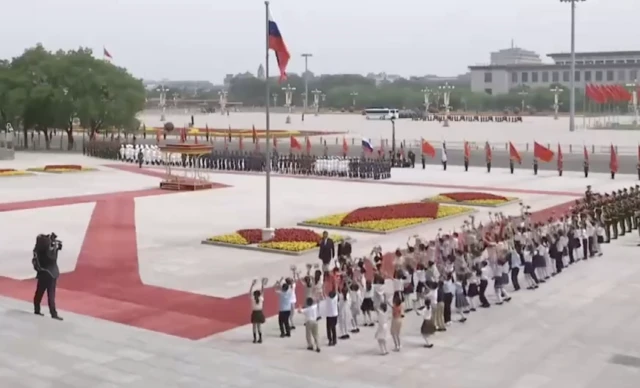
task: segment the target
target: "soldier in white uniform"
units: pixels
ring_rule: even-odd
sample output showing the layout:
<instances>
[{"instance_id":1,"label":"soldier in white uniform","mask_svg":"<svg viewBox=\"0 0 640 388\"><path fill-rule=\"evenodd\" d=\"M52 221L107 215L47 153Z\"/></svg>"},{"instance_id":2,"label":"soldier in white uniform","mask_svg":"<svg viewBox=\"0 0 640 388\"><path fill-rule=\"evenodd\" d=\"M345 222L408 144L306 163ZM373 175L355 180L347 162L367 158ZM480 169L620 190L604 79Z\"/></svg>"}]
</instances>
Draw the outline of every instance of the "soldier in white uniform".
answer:
<instances>
[{"instance_id":1,"label":"soldier in white uniform","mask_svg":"<svg viewBox=\"0 0 640 388\"><path fill-rule=\"evenodd\" d=\"M125 159L125 153L126 151L124 143L123 146L122 144L119 151L119 155L120 161L124 161Z\"/></svg>"}]
</instances>

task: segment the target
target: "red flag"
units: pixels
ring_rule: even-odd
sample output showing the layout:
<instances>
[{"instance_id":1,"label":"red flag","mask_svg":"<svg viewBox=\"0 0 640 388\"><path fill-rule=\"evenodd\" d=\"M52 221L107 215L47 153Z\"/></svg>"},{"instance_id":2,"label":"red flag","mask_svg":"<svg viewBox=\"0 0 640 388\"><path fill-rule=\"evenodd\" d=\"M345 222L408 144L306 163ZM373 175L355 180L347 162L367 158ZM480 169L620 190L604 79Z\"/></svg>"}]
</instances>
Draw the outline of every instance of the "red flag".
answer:
<instances>
[{"instance_id":1,"label":"red flag","mask_svg":"<svg viewBox=\"0 0 640 388\"><path fill-rule=\"evenodd\" d=\"M343 155L346 156L348 154L349 148L346 138L347 137L343 137L343 146L342 144Z\"/></svg>"},{"instance_id":2,"label":"red flag","mask_svg":"<svg viewBox=\"0 0 640 388\"><path fill-rule=\"evenodd\" d=\"M606 90L603 86L604 85L594 85L594 89L598 96L599 96L600 100L599 102L603 104L608 102L609 98L609 96Z\"/></svg>"},{"instance_id":3,"label":"red flag","mask_svg":"<svg viewBox=\"0 0 640 388\"><path fill-rule=\"evenodd\" d=\"M243 149L243 137L241 136L239 136L239 150L242 151Z\"/></svg>"},{"instance_id":4,"label":"red flag","mask_svg":"<svg viewBox=\"0 0 640 388\"><path fill-rule=\"evenodd\" d=\"M293 136L290 136L290 149L295 149L300 150L302 149L301 145L297 139Z\"/></svg>"},{"instance_id":5,"label":"red flag","mask_svg":"<svg viewBox=\"0 0 640 388\"><path fill-rule=\"evenodd\" d=\"M584 160L588 165L589 161L589 154L586 146L585 144L583 151L584 156Z\"/></svg>"},{"instance_id":6,"label":"red flag","mask_svg":"<svg viewBox=\"0 0 640 388\"><path fill-rule=\"evenodd\" d=\"M490 145L488 141L485 144L485 153L487 162L491 162L492 160L492 150Z\"/></svg>"},{"instance_id":7,"label":"red flag","mask_svg":"<svg viewBox=\"0 0 640 388\"><path fill-rule=\"evenodd\" d=\"M536 142L534 142L534 157L541 161L546 162L550 162L554 157L554 153L549 148L545 147L540 144Z\"/></svg>"},{"instance_id":8,"label":"red flag","mask_svg":"<svg viewBox=\"0 0 640 388\"><path fill-rule=\"evenodd\" d=\"M466 160L470 160L471 153L470 144L466 141L464 141L464 157Z\"/></svg>"},{"instance_id":9,"label":"red flag","mask_svg":"<svg viewBox=\"0 0 640 388\"><path fill-rule=\"evenodd\" d=\"M309 154L310 154L312 146L311 145L310 139L307 135L306 137L306 153Z\"/></svg>"},{"instance_id":10,"label":"red flag","mask_svg":"<svg viewBox=\"0 0 640 388\"><path fill-rule=\"evenodd\" d=\"M113 59L111 54L107 50L104 46L103 48L103 57L106 59L112 60Z\"/></svg>"},{"instance_id":11,"label":"red flag","mask_svg":"<svg viewBox=\"0 0 640 388\"><path fill-rule=\"evenodd\" d=\"M277 147L277 137L273 136L273 146L275 150Z\"/></svg>"},{"instance_id":12,"label":"red flag","mask_svg":"<svg viewBox=\"0 0 640 388\"><path fill-rule=\"evenodd\" d=\"M522 163L522 160L521 156L518 151L512 143L513 142L509 142L509 151L510 159L513 161L517 161L519 165L520 164Z\"/></svg>"},{"instance_id":13,"label":"red flag","mask_svg":"<svg viewBox=\"0 0 640 388\"><path fill-rule=\"evenodd\" d=\"M252 139L253 143L257 143L257 133L255 127L255 125L253 125L252 128Z\"/></svg>"},{"instance_id":14,"label":"red flag","mask_svg":"<svg viewBox=\"0 0 640 388\"><path fill-rule=\"evenodd\" d=\"M557 167L559 171L562 171L563 169L563 156L561 148L561 146L558 142L557 160Z\"/></svg>"},{"instance_id":15,"label":"red flag","mask_svg":"<svg viewBox=\"0 0 640 388\"><path fill-rule=\"evenodd\" d=\"M632 99L632 95L627 89L624 85L617 85L620 96L621 101L631 101Z\"/></svg>"},{"instance_id":16,"label":"red flag","mask_svg":"<svg viewBox=\"0 0 640 388\"><path fill-rule=\"evenodd\" d=\"M600 94L595 86L591 84L587 84L586 86L585 93L588 98L598 104L603 103L605 100L601 94Z\"/></svg>"},{"instance_id":17,"label":"red flag","mask_svg":"<svg viewBox=\"0 0 640 388\"><path fill-rule=\"evenodd\" d=\"M616 150L613 144L611 144L610 149L610 171L616 173L618 172L618 160Z\"/></svg>"},{"instance_id":18,"label":"red flag","mask_svg":"<svg viewBox=\"0 0 640 388\"><path fill-rule=\"evenodd\" d=\"M427 141L423 139L422 140L421 149L422 153L431 157L432 158L434 158L436 154L435 148Z\"/></svg>"}]
</instances>

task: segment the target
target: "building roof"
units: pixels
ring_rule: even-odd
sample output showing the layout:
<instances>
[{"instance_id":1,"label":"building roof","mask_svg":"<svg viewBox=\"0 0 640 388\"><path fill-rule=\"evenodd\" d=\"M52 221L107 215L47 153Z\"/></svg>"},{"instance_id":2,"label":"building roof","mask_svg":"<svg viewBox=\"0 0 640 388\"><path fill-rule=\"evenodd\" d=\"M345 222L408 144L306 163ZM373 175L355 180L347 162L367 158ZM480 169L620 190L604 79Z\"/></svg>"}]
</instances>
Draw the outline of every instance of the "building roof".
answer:
<instances>
[{"instance_id":1,"label":"building roof","mask_svg":"<svg viewBox=\"0 0 640 388\"><path fill-rule=\"evenodd\" d=\"M576 57L583 56L597 57L620 56L640 56L640 51L602 51L598 52L575 52ZM547 56L552 58L557 57L570 57L571 54L567 52L561 53L554 53L546 54Z\"/></svg>"},{"instance_id":2,"label":"building roof","mask_svg":"<svg viewBox=\"0 0 640 388\"><path fill-rule=\"evenodd\" d=\"M570 64L551 64L519 63L520 64L498 65L477 65L467 67L472 71L485 70L567 70L570 68ZM636 63L626 64L576 64L576 69L602 69L606 70L613 69L638 69L640 66Z\"/></svg>"}]
</instances>

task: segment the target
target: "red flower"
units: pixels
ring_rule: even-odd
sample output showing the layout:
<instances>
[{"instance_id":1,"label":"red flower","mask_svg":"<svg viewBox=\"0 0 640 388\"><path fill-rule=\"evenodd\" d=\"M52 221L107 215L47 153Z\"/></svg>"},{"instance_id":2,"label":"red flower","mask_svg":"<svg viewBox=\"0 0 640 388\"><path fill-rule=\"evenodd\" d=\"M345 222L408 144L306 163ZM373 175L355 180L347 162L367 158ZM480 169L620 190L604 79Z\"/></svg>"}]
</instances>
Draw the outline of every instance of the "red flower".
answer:
<instances>
[{"instance_id":1,"label":"red flower","mask_svg":"<svg viewBox=\"0 0 640 388\"><path fill-rule=\"evenodd\" d=\"M439 195L447 197L457 202L463 202L477 200L499 200L506 201L509 199L503 196L495 195L490 193L478 192L454 192L450 193L444 193Z\"/></svg>"},{"instance_id":2,"label":"red flower","mask_svg":"<svg viewBox=\"0 0 640 388\"><path fill-rule=\"evenodd\" d=\"M316 242L320 241L321 237L320 235L313 231L308 229L292 228L284 228L280 229L276 229L274 238L273 238L272 242Z\"/></svg>"},{"instance_id":3,"label":"red flower","mask_svg":"<svg viewBox=\"0 0 640 388\"><path fill-rule=\"evenodd\" d=\"M366 207L357 209L348 214L341 222L342 226L360 222L395 219L416 218L436 218L438 213L439 204L434 202L422 202L420 203L410 203L398 204L374 207Z\"/></svg>"},{"instance_id":4,"label":"red flower","mask_svg":"<svg viewBox=\"0 0 640 388\"><path fill-rule=\"evenodd\" d=\"M259 229L241 229L243 230L238 230L237 233L243 237L249 244L256 244L261 242L262 240L262 231Z\"/></svg>"}]
</instances>

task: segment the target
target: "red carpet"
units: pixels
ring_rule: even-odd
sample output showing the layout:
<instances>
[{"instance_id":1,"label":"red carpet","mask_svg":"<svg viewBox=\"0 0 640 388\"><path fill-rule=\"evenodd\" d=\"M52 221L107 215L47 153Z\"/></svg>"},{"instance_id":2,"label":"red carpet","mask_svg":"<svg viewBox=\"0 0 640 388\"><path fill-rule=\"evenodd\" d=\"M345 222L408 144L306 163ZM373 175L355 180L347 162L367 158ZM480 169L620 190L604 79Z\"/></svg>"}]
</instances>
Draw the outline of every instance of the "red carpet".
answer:
<instances>
[{"instance_id":1,"label":"red carpet","mask_svg":"<svg viewBox=\"0 0 640 388\"><path fill-rule=\"evenodd\" d=\"M172 193L157 189L137 191L16 203L0 204L0 212L81 203L96 202L78 259L76 270L72 273L62 275L58 287L57 301L60 310L98 318L190 339L199 339L237 327L248 323L250 306L248 294L228 299L218 298L142 284L139 274L135 219L135 197ZM0 294L25 301L31 302L35 285L33 280L21 281L0 277ZM559 213L569 207L573 201L534 213L534 218L539 221L548 218L553 210ZM265 313L270 316L277 312L276 299L271 288L266 295ZM135 168L133 172L149 172ZM386 255L390 260L392 252Z\"/></svg>"}]
</instances>

